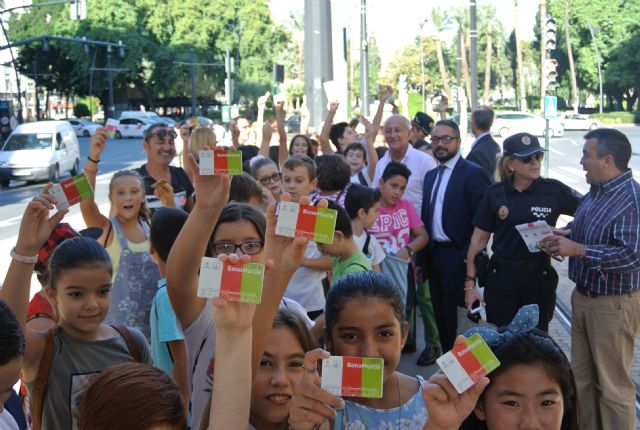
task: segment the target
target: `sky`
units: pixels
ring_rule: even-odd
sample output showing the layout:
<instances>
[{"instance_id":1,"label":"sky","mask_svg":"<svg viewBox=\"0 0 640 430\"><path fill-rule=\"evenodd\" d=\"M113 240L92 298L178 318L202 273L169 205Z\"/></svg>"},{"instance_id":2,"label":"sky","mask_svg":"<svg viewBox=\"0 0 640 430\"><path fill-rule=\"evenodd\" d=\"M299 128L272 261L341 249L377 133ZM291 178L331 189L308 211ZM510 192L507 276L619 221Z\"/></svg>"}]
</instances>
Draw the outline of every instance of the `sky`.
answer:
<instances>
[{"instance_id":1,"label":"sky","mask_svg":"<svg viewBox=\"0 0 640 430\"><path fill-rule=\"evenodd\" d=\"M394 53L409 44L413 43L420 32L419 24L431 15L431 11L434 5L441 6L444 3L425 0L367 0L367 26L369 34L374 34L380 50L383 66L393 58ZM360 0L331 0L344 7L344 16L338 17L338 21L342 21L352 38L359 37ZM314 0L270 0L272 14L276 22L283 24L288 21L291 11L304 11L304 2ZM520 1L522 32L524 40L529 40L533 38L533 30L535 17L539 6L539 0ZM478 5L491 4L496 8L497 17L509 33L513 28L514 0L477 0ZM448 0L445 4L455 7L469 5L469 0ZM423 36L434 35L434 29L428 22L423 29ZM452 33L444 36L445 39L454 37Z\"/></svg>"}]
</instances>

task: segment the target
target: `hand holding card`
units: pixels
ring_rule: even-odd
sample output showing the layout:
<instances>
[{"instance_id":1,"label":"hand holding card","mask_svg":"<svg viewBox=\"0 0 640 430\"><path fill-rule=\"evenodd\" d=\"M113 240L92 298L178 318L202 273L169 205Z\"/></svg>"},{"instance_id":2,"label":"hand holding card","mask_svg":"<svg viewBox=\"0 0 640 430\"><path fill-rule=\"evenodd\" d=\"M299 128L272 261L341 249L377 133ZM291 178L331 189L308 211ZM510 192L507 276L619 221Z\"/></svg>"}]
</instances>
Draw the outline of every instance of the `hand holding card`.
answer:
<instances>
[{"instance_id":1,"label":"hand holding card","mask_svg":"<svg viewBox=\"0 0 640 430\"><path fill-rule=\"evenodd\" d=\"M347 357L345 356L333 356L322 361L322 369L321 388L334 395L349 397L378 398L382 398L383 394L383 384L384 362L382 358Z\"/></svg>"},{"instance_id":2,"label":"hand holding card","mask_svg":"<svg viewBox=\"0 0 640 430\"><path fill-rule=\"evenodd\" d=\"M200 273L197 296L205 298L211 298L220 297L232 301L238 301L257 304L261 302L265 265L257 263L233 263L215 258L203 257L201 261Z\"/></svg>"},{"instance_id":3,"label":"hand holding card","mask_svg":"<svg viewBox=\"0 0 640 430\"><path fill-rule=\"evenodd\" d=\"M310 240L320 243L332 244L334 234L337 215L337 210L315 206L305 205L292 202L281 202L278 206L276 234L289 237L306 237Z\"/></svg>"},{"instance_id":4,"label":"hand holding card","mask_svg":"<svg viewBox=\"0 0 640 430\"><path fill-rule=\"evenodd\" d=\"M219 149L211 150L205 149L199 151L199 169L200 175L206 176L219 175L242 175L242 152L237 150L225 150Z\"/></svg>"},{"instance_id":5,"label":"hand holding card","mask_svg":"<svg viewBox=\"0 0 640 430\"><path fill-rule=\"evenodd\" d=\"M106 120L105 128L108 132L109 138L111 138L115 137L119 123L119 120L118 120L110 118Z\"/></svg>"},{"instance_id":6,"label":"hand holding card","mask_svg":"<svg viewBox=\"0 0 640 430\"><path fill-rule=\"evenodd\" d=\"M59 210L65 209L69 207L93 196L93 190L84 172L78 175L55 184L53 186L48 192L56 198L58 202L56 208Z\"/></svg>"}]
</instances>

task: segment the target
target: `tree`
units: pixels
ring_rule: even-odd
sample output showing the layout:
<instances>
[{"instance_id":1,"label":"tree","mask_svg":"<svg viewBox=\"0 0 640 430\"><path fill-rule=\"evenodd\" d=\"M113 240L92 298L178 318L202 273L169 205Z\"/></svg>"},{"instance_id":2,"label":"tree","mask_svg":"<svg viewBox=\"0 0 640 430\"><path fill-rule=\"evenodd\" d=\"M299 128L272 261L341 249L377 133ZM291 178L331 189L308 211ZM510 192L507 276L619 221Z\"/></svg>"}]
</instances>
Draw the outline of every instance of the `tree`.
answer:
<instances>
[{"instance_id":1,"label":"tree","mask_svg":"<svg viewBox=\"0 0 640 430\"><path fill-rule=\"evenodd\" d=\"M402 51L398 53L388 65L383 77L380 79L382 84L397 88L399 76L404 73L407 77L407 85L409 92L421 93L420 47L416 44L409 44ZM436 42L431 38L426 37L422 39L425 59L425 93L433 93L441 87L442 82L438 64L427 59L433 58L433 54L436 50Z\"/></svg>"},{"instance_id":2,"label":"tree","mask_svg":"<svg viewBox=\"0 0 640 430\"><path fill-rule=\"evenodd\" d=\"M571 42L569 12L569 0L564 0L564 16L565 38L566 48L570 71L572 104L574 113L578 113L579 103L579 95L577 87L576 73L572 49Z\"/></svg>"},{"instance_id":3,"label":"tree","mask_svg":"<svg viewBox=\"0 0 640 430\"><path fill-rule=\"evenodd\" d=\"M438 7L432 8L431 20L436 29L436 34L434 37L436 52L438 63L438 69L440 74L440 78L444 92L447 96L451 97L451 93L444 58L442 46L442 41L439 35L443 32L447 30L450 23L450 19L448 15Z\"/></svg>"},{"instance_id":4,"label":"tree","mask_svg":"<svg viewBox=\"0 0 640 430\"><path fill-rule=\"evenodd\" d=\"M527 111L526 90L524 70L522 55L522 43L520 33L518 0L515 0L514 30L516 55L516 62L518 81L519 107L521 111Z\"/></svg>"},{"instance_id":5,"label":"tree","mask_svg":"<svg viewBox=\"0 0 640 430\"><path fill-rule=\"evenodd\" d=\"M369 81L369 94L377 94L377 86L380 82L380 76L382 65L382 63L376 39L374 36L370 35L368 39ZM359 59L354 61L353 68L352 89L355 99L360 99L360 78L361 74L360 69L360 62Z\"/></svg>"}]
</instances>

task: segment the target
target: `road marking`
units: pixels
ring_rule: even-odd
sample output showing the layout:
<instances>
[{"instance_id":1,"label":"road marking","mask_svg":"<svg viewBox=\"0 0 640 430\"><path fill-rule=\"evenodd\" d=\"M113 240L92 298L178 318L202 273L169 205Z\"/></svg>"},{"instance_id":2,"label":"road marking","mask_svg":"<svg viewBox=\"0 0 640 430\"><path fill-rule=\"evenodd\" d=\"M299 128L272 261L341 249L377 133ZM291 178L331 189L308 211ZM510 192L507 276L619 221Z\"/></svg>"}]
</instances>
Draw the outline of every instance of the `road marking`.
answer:
<instances>
[{"instance_id":1,"label":"road marking","mask_svg":"<svg viewBox=\"0 0 640 430\"><path fill-rule=\"evenodd\" d=\"M12 225L21 220L22 216L23 215L19 215L2 221L0 221L0 228L3 227L7 227Z\"/></svg>"},{"instance_id":2,"label":"road marking","mask_svg":"<svg viewBox=\"0 0 640 430\"><path fill-rule=\"evenodd\" d=\"M564 153L557 150L551 147L549 147L549 151L550 151L558 155L565 156L565 154Z\"/></svg>"}]
</instances>

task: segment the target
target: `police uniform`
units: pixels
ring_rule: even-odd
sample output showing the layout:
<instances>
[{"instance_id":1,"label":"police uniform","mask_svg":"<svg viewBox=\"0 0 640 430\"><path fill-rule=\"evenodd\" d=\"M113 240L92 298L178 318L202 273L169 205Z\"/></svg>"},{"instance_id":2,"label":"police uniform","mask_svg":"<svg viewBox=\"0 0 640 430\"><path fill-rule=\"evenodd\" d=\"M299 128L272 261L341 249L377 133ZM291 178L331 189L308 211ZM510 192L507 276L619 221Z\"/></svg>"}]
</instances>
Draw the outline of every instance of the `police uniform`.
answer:
<instances>
[{"instance_id":1,"label":"police uniform","mask_svg":"<svg viewBox=\"0 0 640 430\"><path fill-rule=\"evenodd\" d=\"M577 192L557 180L539 177L522 193L513 187L512 177L493 185L488 189L473 219L474 226L486 232L493 233L492 256L489 266L489 272L486 278L484 296L488 321L498 326L507 325L513 318L519 308L527 304L535 303L539 305L540 317L538 328L548 332L548 323L552 318L555 304L558 275L551 265L549 255L541 251L531 254L515 226L542 220L551 226L555 225L560 214L573 215L581 197ZM504 154L519 158L525 158L544 151L534 136L522 133L508 138L504 143Z\"/></svg>"}]
</instances>

